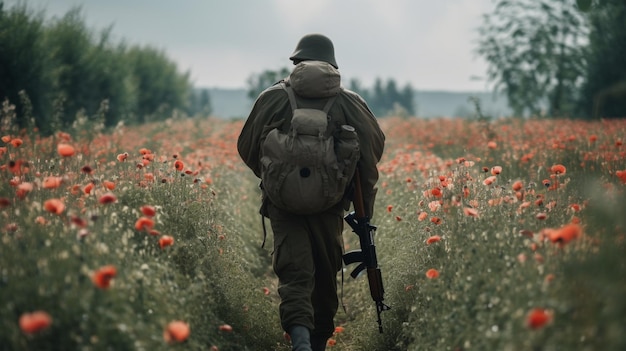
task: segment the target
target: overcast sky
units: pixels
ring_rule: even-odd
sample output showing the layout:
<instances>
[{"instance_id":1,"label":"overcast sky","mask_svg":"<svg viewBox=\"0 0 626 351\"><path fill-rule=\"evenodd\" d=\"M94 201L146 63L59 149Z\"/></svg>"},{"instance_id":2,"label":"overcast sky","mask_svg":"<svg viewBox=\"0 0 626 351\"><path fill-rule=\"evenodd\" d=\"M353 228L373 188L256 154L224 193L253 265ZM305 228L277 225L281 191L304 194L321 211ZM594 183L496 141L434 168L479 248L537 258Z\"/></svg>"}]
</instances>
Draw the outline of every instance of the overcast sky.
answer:
<instances>
[{"instance_id":1,"label":"overcast sky","mask_svg":"<svg viewBox=\"0 0 626 351\"><path fill-rule=\"evenodd\" d=\"M181 71L189 71L194 85L202 87L244 88L249 75L269 69L276 70L292 64L288 59L302 35L315 32L327 35L334 43L337 62L345 84L352 78L359 79L365 87L370 87L376 78L393 79L401 86L409 83L417 90L482 91L490 88L484 80L478 79L485 76L486 62L475 54L478 27L482 20L481 15L492 11L493 0L222 0L27 0L30 9L45 11L46 18L60 17L73 7L80 6L86 23L96 31L112 25L115 42L123 39L132 44L147 44L164 50L171 59L177 62ZM5 9L10 7L20 0L5 0Z\"/></svg>"}]
</instances>

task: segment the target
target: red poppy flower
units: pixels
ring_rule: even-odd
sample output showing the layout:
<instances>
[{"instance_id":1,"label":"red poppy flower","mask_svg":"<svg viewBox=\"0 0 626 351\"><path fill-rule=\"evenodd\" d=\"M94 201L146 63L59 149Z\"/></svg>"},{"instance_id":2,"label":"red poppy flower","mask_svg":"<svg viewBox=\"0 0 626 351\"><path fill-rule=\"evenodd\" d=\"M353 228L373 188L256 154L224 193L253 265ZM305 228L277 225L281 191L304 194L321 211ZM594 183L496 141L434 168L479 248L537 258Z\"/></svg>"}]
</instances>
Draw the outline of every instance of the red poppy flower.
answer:
<instances>
[{"instance_id":1,"label":"red poppy flower","mask_svg":"<svg viewBox=\"0 0 626 351\"><path fill-rule=\"evenodd\" d=\"M227 324L222 324L224 325L220 325L218 329L221 331L226 332L232 332L233 330L232 326Z\"/></svg>"},{"instance_id":2,"label":"red poppy flower","mask_svg":"<svg viewBox=\"0 0 626 351\"><path fill-rule=\"evenodd\" d=\"M464 214L467 216L474 217L478 217L479 213L477 209L469 207L465 207L463 210Z\"/></svg>"},{"instance_id":3,"label":"red poppy flower","mask_svg":"<svg viewBox=\"0 0 626 351\"><path fill-rule=\"evenodd\" d=\"M65 206L62 200L58 199L49 199L44 202L44 209L49 212L55 214L59 215L63 213L65 209Z\"/></svg>"},{"instance_id":4,"label":"red poppy flower","mask_svg":"<svg viewBox=\"0 0 626 351\"><path fill-rule=\"evenodd\" d=\"M167 235L163 235L159 240L159 245L161 249L164 249L165 247L173 245L174 241L174 238L170 236Z\"/></svg>"},{"instance_id":5,"label":"red poppy flower","mask_svg":"<svg viewBox=\"0 0 626 351\"><path fill-rule=\"evenodd\" d=\"M58 154L64 157L69 157L74 155L75 154L75 150L74 147L68 144L61 143L57 145L57 150Z\"/></svg>"},{"instance_id":6,"label":"red poppy flower","mask_svg":"<svg viewBox=\"0 0 626 351\"><path fill-rule=\"evenodd\" d=\"M184 163L180 160L176 160L174 163L174 166L177 171L183 171L184 167Z\"/></svg>"},{"instance_id":7,"label":"red poppy flower","mask_svg":"<svg viewBox=\"0 0 626 351\"><path fill-rule=\"evenodd\" d=\"M154 226L154 222L151 218L145 217L140 217L135 223L135 229L138 231L150 231Z\"/></svg>"},{"instance_id":8,"label":"red poppy flower","mask_svg":"<svg viewBox=\"0 0 626 351\"><path fill-rule=\"evenodd\" d=\"M146 205L145 205L140 208L140 209L142 213L146 216L150 217L154 217L156 213L156 210L154 206Z\"/></svg>"},{"instance_id":9,"label":"red poppy flower","mask_svg":"<svg viewBox=\"0 0 626 351\"><path fill-rule=\"evenodd\" d=\"M388 205L386 209L388 211L386 212L391 212L393 208L393 205Z\"/></svg>"},{"instance_id":10,"label":"red poppy flower","mask_svg":"<svg viewBox=\"0 0 626 351\"><path fill-rule=\"evenodd\" d=\"M188 324L182 321L171 321L166 327L164 331L163 336L164 340L168 343L179 342L183 342L189 338L190 332L190 328Z\"/></svg>"},{"instance_id":11,"label":"red poppy flower","mask_svg":"<svg viewBox=\"0 0 626 351\"><path fill-rule=\"evenodd\" d=\"M439 271L433 268L430 268L426 273L426 277L430 279L435 279L439 277Z\"/></svg>"},{"instance_id":12,"label":"red poppy flower","mask_svg":"<svg viewBox=\"0 0 626 351\"><path fill-rule=\"evenodd\" d=\"M441 225L442 219L438 217L432 217L430 221L433 223L439 225L440 223Z\"/></svg>"},{"instance_id":13,"label":"red poppy flower","mask_svg":"<svg viewBox=\"0 0 626 351\"><path fill-rule=\"evenodd\" d=\"M550 241L554 243L558 243L562 245L566 244L582 235L582 229L580 225L576 224L568 224L564 226L555 230L550 231L549 236Z\"/></svg>"},{"instance_id":14,"label":"red poppy flower","mask_svg":"<svg viewBox=\"0 0 626 351\"><path fill-rule=\"evenodd\" d=\"M515 191L519 191L523 188L523 184L520 180L516 181L512 184L512 189Z\"/></svg>"},{"instance_id":15,"label":"red poppy flower","mask_svg":"<svg viewBox=\"0 0 626 351\"><path fill-rule=\"evenodd\" d=\"M18 322L21 330L27 334L34 334L46 329L52 324L52 318L47 312L43 311L35 311L31 313L25 313L21 315Z\"/></svg>"},{"instance_id":16,"label":"red poppy flower","mask_svg":"<svg viewBox=\"0 0 626 351\"><path fill-rule=\"evenodd\" d=\"M16 148L22 145L23 144L23 140L19 138L15 138L10 141L10 143L11 145Z\"/></svg>"},{"instance_id":17,"label":"red poppy flower","mask_svg":"<svg viewBox=\"0 0 626 351\"><path fill-rule=\"evenodd\" d=\"M42 187L46 189L52 189L57 188L61 185L62 181L62 177L56 177L53 176L44 178L42 183Z\"/></svg>"},{"instance_id":18,"label":"red poppy flower","mask_svg":"<svg viewBox=\"0 0 626 351\"><path fill-rule=\"evenodd\" d=\"M106 189L110 190L114 190L115 188L116 187L114 182L110 181L103 181L102 183Z\"/></svg>"},{"instance_id":19,"label":"red poppy flower","mask_svg":"<svg viewBox=\"0 0 626 351\"><path fill-rule=\"evenodd\" d=\"M101 196L98 201L102 204L110 204L116 202L117 200L116 196L112 193L109 192Z\"/></svg>"},{"instance_id":20,"label":"red poppy flower","mask_svg":"<svg viewBox=\"0 0 626 351\"><path fill-rule=\"evenodd\" d=\"M429 245L440 241L441 239L442 238L438 235L435 235L430 237L426 240L426 244Z\"/></svg>"},{"instance_id":21,"label":"red poppy flower","mask_svg":"<svg viewBox=\"0 0 626 351\"><path fill-rule=\"evenodd\" d=\"M495 166L491 168L491 174L494 175L499 175L502 171L502 167L500 166Z\"/></svg>"},{"instance_id":22,"label":"red poppy flower","mask_svg":"<svg viewBox=\"0 0 626 351\"><path fill-rule=\"evenodd\" d=\"M556 164L551 167L550 170L553 174L561 175L566 173L566 167L560 164Z\"/></svg>"},{"instance_id":23,"label":"red poppy flower","mask_svg":"<svg viewBox=\"0 0 626 351\"><path fill-rule=\"evenodd\" d=\"M542 308L534 308L527 314L526 319L526 326L532 329L539 329L543 327L547 324L551 322L552 318L552 312Z\"/></svg>"},{"instance_id":24,"label":"red poppy flower","mask_svg":"<svg viewBox=\"0 0 626 351\"><path fill-rule=\"evenodd\" d=\"M123 154L118 154L117 157L116 157L119 162L123 162L127 160L128 156L128 153L121 153Z\"/></svg>"},{"instance_id":25,"label":"red poppy flower","mask_svg":"<svg viewBox=\"0 0 626 351\"><path fill-rule=\"evenodd\" d=\"M110 287L111 281L116 275L117 273L115 266L111 265L107 265L102 267L95 271L92 277L92 281L97 288L103 289L107 289Z\"/></svg>"},{"instance_id":26,"label":"red poppy flower","mask_svg":"<svg viewBox=\"0 0 626 351\"><path fill-rule=\"evenodd\" d=\"M86 194L90 194L94 186L94 184L90 182L91 183L89 183L83 188L83 192Z\"/></svg>"},{"instance_id":27,"label":"red poppy flower","mask_svg":"<svg viewBox=\"0 0 626 351\"><path fill-rule=\"evenodd\" d=\"M426 219L428 216L427 212L423 211L421 211L418 216L418 221L422 221Z\"/></svg>"},{"instance_id":28,"label":"red poppy flower","mask_svg":"<svg viewBox=\"0 0 626 351\"><path fill-rule=\"evenodd\" d=\"M620 179L622 183L626 184L626 170L619 170L615 172L616 176Z\"/></svg>"}]
</instances>

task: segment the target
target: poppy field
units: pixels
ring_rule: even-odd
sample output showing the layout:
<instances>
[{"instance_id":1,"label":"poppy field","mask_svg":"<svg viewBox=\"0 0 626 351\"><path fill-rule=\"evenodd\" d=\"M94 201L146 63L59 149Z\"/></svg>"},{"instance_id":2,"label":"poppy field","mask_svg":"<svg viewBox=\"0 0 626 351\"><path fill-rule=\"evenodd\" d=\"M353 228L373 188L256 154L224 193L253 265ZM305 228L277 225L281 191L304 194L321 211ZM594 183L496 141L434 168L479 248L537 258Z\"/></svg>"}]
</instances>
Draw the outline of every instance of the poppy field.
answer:
<instances>
[{"instance_id":1,"label":"poppy field","mask_svg":"<svg viewBox=\"0 0 626 351\"><path fill-rule=\"evenodd\" d=\"M263 249L258 182L237 156L236 139L244 122L174 117L164 122L100 131L88 122L44 138L34 130L15 130L10 122L15 111L4 104L0 154L0 345L9 350L290 350L288 339L279 327L276 281L271 270L271 232ZM379 165L380 179L374 219L378 257L385 285L385 302L393 308L382 313L384 334L378 334L375 309L364 277L337 277L342 292L335 336L327 342L330 350L626 350L626 255L624 242L626 231L626 120L595 121L516 119L412 119L391 117L379 120L387 138L385 154ZM348 229L344 232L345 250L357 248L357 238Z\"/></svg>"}]
</instances>

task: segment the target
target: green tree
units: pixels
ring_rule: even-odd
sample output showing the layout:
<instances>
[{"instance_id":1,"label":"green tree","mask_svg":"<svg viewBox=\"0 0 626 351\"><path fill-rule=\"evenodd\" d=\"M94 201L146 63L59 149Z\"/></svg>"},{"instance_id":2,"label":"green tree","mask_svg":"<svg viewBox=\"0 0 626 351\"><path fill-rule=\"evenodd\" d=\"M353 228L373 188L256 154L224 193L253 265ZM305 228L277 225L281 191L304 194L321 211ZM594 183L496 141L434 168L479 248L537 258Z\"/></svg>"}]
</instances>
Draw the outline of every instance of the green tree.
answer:
<instances>
[{"instance_id":1,"label":"green tree","mask_svg":"<svg viewBox=\"0 0 626 351\"><path fill-rule=\"evenodd\" d=\"M16 5L9 10L5 10L0 2L0 100L7 99L18 107L17 126L21 128L26 126L28 122L24 119L29 117L20 112L22 108L19 95L21 91L29 95L33 115L39 119L43 118L47 107L51 102L49 93L52 89L52 81L48 71L48 62L43 50L44 40L44 21L42 13L35 13L22 4ZM41 120L37 120L37 126L42 127Z\"/></svg>"},{"instance_id":2,"label":"green tree","mask_svg":"<svg viewBox=\"0 0 626 351\"><path fill-rule=\"evenodd\" d=\"M266 70L259 74L254 74L249 77L247 81L248 87L247 97L254 101L264 90L273 85L279 81L289 76L290 71L286 66L278 70Z\"/></svg>"},{"instance_id":3,"label":"green tree","mask_svg":"<svg viewBox=\"0 0 626 351\"><path fill-rule=\"evenodd\" d=\"M125 60L129 66L134 82L135 92L138 105L136 113L136 121L141 123L153 120L159 120L171 115L174 110L187 110L190 99L191 87L189 80L189 73L180 74L175 63L169 60L164 52L149 46L145 47L136 46L127 51Z\"/></svg>"},{"instance_id":4,"label":"green tree","mask_svg":"<svg viewBox=\"0 0 626 351\"><path fill-rule=\"evenodd\" d=\"M626 0L603 0L600 6L591 7L591 0L583 9L588 10L591 26L589 41L590 48L586 73L586 81L582 89L580 108L585 115L597 118L626 117Z\"/></svg>"},{"instance_id":5,"label":"green tree","mask_svg":"<svg viewBox=\"0 0 626 351\"><path fill-rule=\"evenodd\" d=\"M547 105L549 115L556 116L568 115L572 113L584 75L588 26L584 16L577 8L573 0L498 0L494 12L484 16L484 21L479 30L481 36L477 53L485 58L488 64L488 79L496 83L495 89L504 91L515 114L521 116L527 111L533 114L541 114L541 110Z\"/></svg>"}]
</instances>

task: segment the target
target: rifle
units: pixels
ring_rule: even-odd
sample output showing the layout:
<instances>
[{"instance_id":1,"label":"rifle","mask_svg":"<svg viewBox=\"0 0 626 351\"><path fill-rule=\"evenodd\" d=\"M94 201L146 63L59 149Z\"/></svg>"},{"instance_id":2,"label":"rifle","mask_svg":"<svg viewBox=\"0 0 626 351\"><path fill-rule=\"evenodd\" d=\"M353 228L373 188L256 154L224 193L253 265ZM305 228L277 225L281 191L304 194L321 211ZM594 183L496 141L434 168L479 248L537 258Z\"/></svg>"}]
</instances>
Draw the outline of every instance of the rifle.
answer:
<instances>
[{"instance_id":1,"label":"rifle","mask_svg":"<svg viewBox=\"0 0 626 351\"><path fill-rule=\"evenodd\" d=\"M360 262L358 266L349 274L356 279L363 270L367 270L368 279L371 296L376 304L379 332L383 333L381 317L381 312L391 308L384 304L384 291L381 271L378 265L373 236L377 228L373 225L369 223L369 219L365 214L360 176L357 168L355 175L355 189L353 203L354 207L354 211L345 216L344 220L349 224L353 231L359 238L361 249L348 252L343 255L343 260L346 265L354 263Z\"/></svg>"}]
</instances>

